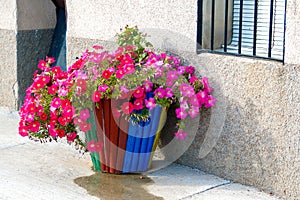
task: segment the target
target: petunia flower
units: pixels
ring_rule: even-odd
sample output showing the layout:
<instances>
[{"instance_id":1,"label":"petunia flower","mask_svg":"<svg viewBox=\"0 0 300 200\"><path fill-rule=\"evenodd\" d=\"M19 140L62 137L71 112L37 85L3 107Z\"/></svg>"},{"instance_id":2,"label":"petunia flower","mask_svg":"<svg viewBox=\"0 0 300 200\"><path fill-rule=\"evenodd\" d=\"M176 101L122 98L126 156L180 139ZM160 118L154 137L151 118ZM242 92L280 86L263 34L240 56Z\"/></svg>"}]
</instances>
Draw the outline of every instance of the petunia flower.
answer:
<instances>
[{"instance_id":1,"label":"petunia flower","mask_svg":"<svg viewBox=\"0 0 300 200\"><path fill-rule=\"evenodd\" d=\"M191 118L196 118L199 114L199 107L192 106L190 110L188 112Z\"/></svg>"},{"instance_id":2,"label":"petunia flower","mask_svg":"<svg viewBox=\"0 0 300 200\"><path fill-rule=\"evenodd\" d=\"M138 87L134 90L133 95L135 98L142 98L144 95L144 88L142 87Z\"/></svg>"},{"instance_id":3,"label":"petunia flower","mask_svg":"<svg viewBox=\"0 0 300 200\"><path fill-rule=\"evenodd\" d=\"M151 110L156 107L156 103L154 98L150 97L152 98L150 98L147 100L146 98L145 103L146 107Z\"/></svg>"},{"instance_id":4,"label":"petunia flower","mask_svg":"<svg viewBox=\"0 0 300 200\"><path fill-rule=\"evenodd\" d=\"M96 152L96 141L94 140L92 140L87 143L87 147L89 152Z\"/></svg>"},{"instance_id":5,"label":"petunia flower","mask_svg":"<svg viewBox=\"0 0 300 200\"><path fill-rule=\"evenodd\" d=\"M40 123L38 121L35 121L31 122L29 126L29 130L32 132L38 132L38 131L40 127Z\"/></svg>"},{"instance_id":6,"label":"petunia flower","mask_svg":"<svg viewBox=\"0 0 300 200\"><path fill-rule=\"evenodd\" d=\"M144 106L143 101L142 99L137 99L135 100L133 105L135 110L139 110L143 109Z\"/></svg>"},{"instance_id":7,"label":"petunia flower","mask_svg":"<svg viewBox=\"0 0 300 200\"><path fill-rule=\"evenodd\" d=\"M164 98L166 94L166 91L162 88L157 88L154 92L155 95L159 98Z\"/></svg>"},{"instance_id":8,"label":"petunia flower","mask_svg":"<svg viewBox=\"0 0 300 200\"><path fill-rule=\"evenodd\" d=\"M95 102L99 102L101 98L101 94L97 89L92 95L92 101Z\"/></svg>"},{"instance_id":9,"label":"petunia flower","mask_svg":"<svg viewBox=\"0 0 300 200\"><path fill-rule=\"evenodd\" d=\"M176 112L176 117L179 119L185 119L187 116L187 114L183 108L178 108L174 111Z\"/></svg>"},{"instance_id":10,"label":"petunia flower","mask_svg":"<svg viewBox=\"0 0 300 200\"><path fill-rule=\"evenodd\" d=\"M74 140L75 140L77 136L76 132L72 132L72 133L67 134L67 138L68 142L74 142Z\"/></svg>"},{"instance_id":11,"label":"petunia flower","mask_svg":"<svg viewBox=\"0 0 300 200\"><path fill-rule=\"evenodd\" d=\"M177 130L179 131L174 134L177 139L184 140L186 138L187 134L188 133L181 131L183 130Z\"/></svg>"},{"instance_id":12,"label":"petunia flower","mask_svg":"<svg viewBox=\"0 0 300 200\"><path fill-rule=\"evenodd\" d=\"M216 100L212 95L208 95L208 96L205 103L204 103L206 108L209 108L214 106L216 101Z\"/></svg>"},{"instance_id":13,"label":"petunia flower","mask_svg":"<svg viewBox=\"0 0 300 200\"><path fill-rule=\"evenodd\" d=\"M121 108L123 113L127 114L131 114L134 109L134 107L132 103L130 102L126 102L122 104L122 108Z\"/></svg>"},{"instance_id":14,"label":"petunia flower","mask_svg":"<svg viewBox=\"0 0 300 200\"><path fill-rule=\"evenodd\" d=\"M85 121L86 120L90 117L90 113L88 109L85 109L80 111L80 115L79 118Z\"/></svg>"}]
</instances>

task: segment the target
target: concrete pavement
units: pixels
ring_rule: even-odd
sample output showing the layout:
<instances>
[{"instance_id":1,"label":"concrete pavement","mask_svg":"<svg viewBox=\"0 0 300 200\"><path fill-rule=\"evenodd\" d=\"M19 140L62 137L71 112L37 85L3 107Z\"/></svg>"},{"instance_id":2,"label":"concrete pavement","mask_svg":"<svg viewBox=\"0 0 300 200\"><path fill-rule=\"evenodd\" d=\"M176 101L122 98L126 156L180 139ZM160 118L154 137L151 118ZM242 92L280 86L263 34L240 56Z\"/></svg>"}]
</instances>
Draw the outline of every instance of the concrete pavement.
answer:
<instances>
[{"instance_id":1,"label":"concrete pavement","mask_svg":"<svg viewBox=\"0 0 300 200\"><path fill-rule=\"evenodd\" d=\"M39 200L44 199L75 199L91 200L100 198L91 195L85 189L74 183L74 179L95 174L91 169L91 162L88 154L82 155L67 144L54 142L43 144L31 141L18 135L17 131L18 127L18 117L17 112L9 110L5 108L0 108L0 200L21 199ZM274 200L278 198L265 193L261 192L254 188L231 182L195 169L175 164L173 164L165 168L151 173L147 175L152 180L150 184L142 185L148 193L149 193L167 200L185 199L190 200L206 199L211 200L233 200L237 199L242 200ZM131 199L136 199L133 195ZM111 199L113 199L113 193Z\"/></svg>"}]
</instances>

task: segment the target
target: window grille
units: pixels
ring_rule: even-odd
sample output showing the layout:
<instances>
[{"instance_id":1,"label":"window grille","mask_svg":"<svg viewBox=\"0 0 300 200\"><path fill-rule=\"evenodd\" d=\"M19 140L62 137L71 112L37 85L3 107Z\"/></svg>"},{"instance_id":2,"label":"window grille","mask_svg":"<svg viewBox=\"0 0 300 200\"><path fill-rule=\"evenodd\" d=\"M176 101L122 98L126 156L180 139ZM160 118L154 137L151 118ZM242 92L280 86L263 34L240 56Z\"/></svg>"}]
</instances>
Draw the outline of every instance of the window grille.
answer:
<instances>
[{"instance_id":1,"label":"window grille","mask_svg":"<svg viewBox=\"0 0 300 200\"><path fill-rule=\"evenodd\" d=\"M286 0L198 0L198 25L197 42L199 46L197 48L198 52L204 51L256 57L272 59L282 61L284 60L285 21Z\"/></svg>"}]
</instances>

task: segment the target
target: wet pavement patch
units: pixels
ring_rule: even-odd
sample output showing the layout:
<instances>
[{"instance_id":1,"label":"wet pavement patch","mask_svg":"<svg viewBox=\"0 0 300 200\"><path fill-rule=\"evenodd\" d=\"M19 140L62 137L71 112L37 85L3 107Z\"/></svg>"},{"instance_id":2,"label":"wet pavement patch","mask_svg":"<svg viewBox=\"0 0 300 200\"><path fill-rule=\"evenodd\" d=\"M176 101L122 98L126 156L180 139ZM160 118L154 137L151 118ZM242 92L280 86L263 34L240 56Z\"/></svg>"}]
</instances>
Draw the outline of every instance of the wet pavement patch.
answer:
<instances>
[{"instance_id":1,"label":"wet pavement patch","mask_svg":"<svg viewBox=\"0 0 300 200\"><path fill-rule=\"evenodd\" d=\"M75 183L81 187L85 188L91 196L92 195L98 197L102 200L124 200L133 199L154 200L161 200L164 198L155 196L149 193L145 188L146 185L149 185L155 183L151 179L145 176L134 174L115 175L98 172L90 176L81 177L74 180Z\"/></svg>"}]
</instances>

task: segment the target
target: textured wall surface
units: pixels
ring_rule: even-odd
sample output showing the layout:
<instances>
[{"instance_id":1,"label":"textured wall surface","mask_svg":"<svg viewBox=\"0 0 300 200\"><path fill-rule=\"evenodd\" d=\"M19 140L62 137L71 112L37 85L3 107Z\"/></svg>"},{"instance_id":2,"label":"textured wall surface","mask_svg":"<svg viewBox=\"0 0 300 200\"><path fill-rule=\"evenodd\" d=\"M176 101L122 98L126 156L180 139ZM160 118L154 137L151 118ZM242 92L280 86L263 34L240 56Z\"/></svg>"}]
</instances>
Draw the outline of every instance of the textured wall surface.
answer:
<instances>
[{"instance_id":1,"label":"textured wall surface","mask_svg":"<svg viewBox=\"0 0 300 200\"><path fill-rule=\"evenodd\" d=\"M13 30L17 29L16 28L16 1L14 0L1 0L0 13L0 29Z\"/></svg>"},{"instance_id":2,"label":"textured wall surface","mask_svg":"<svg viewBox=\"0 0 300 200\"><path fill-rule=\"evenodd\" d=\"M204 53L199 55L193 54L196 37L196 25L197 15L196 1L184 3L170 0L140 1L130 0L119 2L112 0L101 2L94 0L85 0L80 3L73 1L67 1L69 20L67 46L67 56L69 65L88 47L111 39L119 29L127 24L131 26L136 25L143 29L156 28L151 34L150 40L155 46L181 55L195 65L199 73L208 77L215 90L214 94L218 101L216 107L209 112L205 112L195 140L187 152L177 162L207 171L232 180L257 187L287 199L300 199L300 101L299 96L300 84L299 47L300 43L298 31L300 26L299 19L299 2L295 0L288 0L287 15L287 27L285 57L285 64L273 61L232 56L219 55Z\"/></svg>"},{"instance_id":3,"label":"textured wall surface","mask_svg":"<svg viewBox=\"0 0 300 200\"><path fill-rule=\"evenodd\" d=\"M56 22L55 15L55 7L53 3L49 0L45 1L37 0L18 0L17 3L17 8L18 18L17 20L18 30L25 30L44 29L54 28Z\"/></svg>"},{"instance_id":4,"label":"textured wall surface","mask_svg":"<svg viewBox=\"0 0 300 200\"><path fill-rule=\"evenodd\" d=\"M0 50L1 48L0 57L1 62L0 73L0 105L16 109L17 101L17 93L18 89L17 86L16 57L16 38L15 31L13 30L8 30L0 29Z\"/></svg>"}]
</instances>

